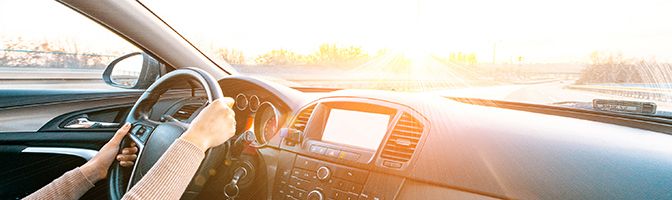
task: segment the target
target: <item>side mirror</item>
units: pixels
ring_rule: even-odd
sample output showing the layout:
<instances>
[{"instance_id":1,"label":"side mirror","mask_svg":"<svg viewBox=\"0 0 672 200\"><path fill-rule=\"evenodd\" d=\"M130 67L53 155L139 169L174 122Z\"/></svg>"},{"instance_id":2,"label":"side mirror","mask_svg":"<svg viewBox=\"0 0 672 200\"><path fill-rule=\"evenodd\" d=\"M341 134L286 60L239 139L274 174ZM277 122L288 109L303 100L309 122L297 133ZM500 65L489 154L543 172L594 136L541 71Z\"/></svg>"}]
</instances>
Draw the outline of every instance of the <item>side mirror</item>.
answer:
<instances>
[{"instance_id":1,"label":"side mirror","mask_svg":"<svg viewBox=\"0 0 672 200\"><path fill-rule=\"evenodd\" d=\"M135 52L120 57L112 61L107 67L103 73L103 80L109 85L116 87L130 89L147 89L154 81L158 79L161 73L162 65L160 62L149 55L145 53Z\"/></svg>"}]
</instances>

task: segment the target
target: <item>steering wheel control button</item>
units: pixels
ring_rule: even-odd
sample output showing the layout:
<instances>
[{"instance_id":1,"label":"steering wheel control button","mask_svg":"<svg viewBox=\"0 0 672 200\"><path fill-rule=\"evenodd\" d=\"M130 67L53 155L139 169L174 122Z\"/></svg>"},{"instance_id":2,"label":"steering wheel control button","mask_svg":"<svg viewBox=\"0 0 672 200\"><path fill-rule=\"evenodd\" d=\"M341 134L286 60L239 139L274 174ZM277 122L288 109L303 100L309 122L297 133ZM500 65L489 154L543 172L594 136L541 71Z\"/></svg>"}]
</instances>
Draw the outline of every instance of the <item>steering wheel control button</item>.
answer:
<instances>
[{"instance_id":1,"label":"steering wheel control button","mask_svg":"<svg viewBox=\"0 0 672 200\"><path fill-rule=\"evenodd\" d=\"M331 172L328 167L322 166L318 168L316 172L316 175L319 180L325 180L329 178L331 174Z\"/></svg>"},{"instance_id":2,"label":"steering wheel control button","mask_svg":"<svg viewBox=\"0 0 672 200\"><path fill-rule=\"evenodd\" d=\"M310 191L307 196L307 200L322 200L324 199L324 195L318 190L312 190L314 191Z\"/></svg>"},{"instance_id":3,"label":"steering wheel control button","mask_svg":"<svg viewBox=\"0 0 672 200\"><path fill-rule=\"evenodd\" d=\"M329 148L326 150L326 154L327 156L337 158L339 156L340 150L338 150Z\"/></svg>"},{"instance_id":4,"label":"steering wheel control button","mask_svg":"<svg viewBox=\"0 0 672 200\"><path fill-rule=\"evenodd\" d=\"M312 145L310 148L310 152L318 154L323 155L326 153L327 149L328 148L316 145Z\"/></svg>"}]
</instances>

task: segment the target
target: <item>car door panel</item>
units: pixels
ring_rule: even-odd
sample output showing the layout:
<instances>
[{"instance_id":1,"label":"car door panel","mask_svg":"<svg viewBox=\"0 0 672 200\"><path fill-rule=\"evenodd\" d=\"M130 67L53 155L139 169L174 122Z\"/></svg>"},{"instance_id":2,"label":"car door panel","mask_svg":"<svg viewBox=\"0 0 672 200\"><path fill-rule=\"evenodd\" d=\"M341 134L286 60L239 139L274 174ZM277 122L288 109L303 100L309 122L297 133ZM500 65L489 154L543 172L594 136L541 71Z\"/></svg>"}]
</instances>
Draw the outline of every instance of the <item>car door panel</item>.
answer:
<instances>
[{"instance_id":1,"label":"car door panel","mask_svg":"<svg viewBox=\"0 0 672 200\"><path fill-rule=\"evenodd\" d=\"M101 129L77 129L71 130L60 128L62 124L68 121L76 114L85 115L96 120L115 122L121 122L135 101L142 91L111 91L43 90L0 90L0 162L4 163L0 168L0 199L14 199L21 198L39 189L64 173L81 165L97 153L98 149L110 139L114 133L115 128ZM107 199L107 186L105 181L101 181L81 199Z\"/></svg>"},{"instance_id":2,"label":"car door panel","mask_svg":"<svg viewBox=\"0 0 672 200\"><path fill-rule=\"evenodd\" d=\"M3 164L0 168L0 199L11 199L22 198L47 184L64 173L81 165L93 156L114 134L117 128L65 128L65 124L80 117L86 117L92 121L122 123L142 91L106 90L83 91L67 90L0 90L0 160ZM167 92L152 110L151 118L158 120L163 113L181 99L187 98L192 94L190 90L177 90ZM101 181L81 199L106 199L108 190L107 181Z\"/></svg>"},{"instance_id":3,"label":"car door panel","mask_svg":"<svg viewBox=\"0 0 672 200\"><path fill-rule=\"evenodd\" d=\"M40 90L0 90L0 123L0 132L6 132L10 131L17 132L34 132L39 130L52 119L64 114L89 109L113 106L131 106L141 93L137 91L127 92L122 90L98 91L91 91L87 92L67 90L61 90L57 91L51 90L44 91Z\"/></svg>"},{"instance_id":4,"label":"car door panel","mask_svg":"<svg viewBox=\"0 0 672 200\"><path fill-rule=\"evenodd\" d=\"M3 145L0 149L0 162L6 164L0 165L0 195L0 199L16 199L21 198L35 191L59 177L66 172L85 163L87 160L77 155L60 153L57 151L50 152L45 150L40 152L37 151L33 152L27 151L30 147L18 145ZM105 180L96 184L96 189L87 193L82 199L102 199L106 198L105 193L95 192L107 187Z\"/></svg>"}]
</instances>

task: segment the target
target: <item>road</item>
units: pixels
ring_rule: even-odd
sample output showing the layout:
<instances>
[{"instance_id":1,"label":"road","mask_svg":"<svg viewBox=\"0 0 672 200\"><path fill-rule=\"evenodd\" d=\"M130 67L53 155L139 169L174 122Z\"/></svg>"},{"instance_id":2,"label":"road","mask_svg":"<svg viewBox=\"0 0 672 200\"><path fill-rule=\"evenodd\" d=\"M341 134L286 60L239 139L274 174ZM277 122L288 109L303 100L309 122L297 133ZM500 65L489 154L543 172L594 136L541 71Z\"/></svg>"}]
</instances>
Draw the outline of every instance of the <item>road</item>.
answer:
<instances>
[{"instance_id":1,"label":"road","mask_svg":"<svg viewBox=\"0 0 672 200\"><path fill-rule=\"evenodd\" d=\"M559 102L570 102L574 101L583 102L592 102L593 99L615 99L637 101L652 101L646 100L595 92L567 88L575 81L564 80L566 81L557 81L545 83L533 84L518 84L482 87L442 90L433 92L440 95L460 97L466 97L517 102L521 102L546 105ZM672 110L672 104L668 102L656 102L659 110Z\"/></svg>"},{"instance_id":2,"label":"road","mask_svg":"<svg viewBox=\"0 0 672 200\"><path fill-rule=\"evenodd\" d=\"M638 101L643 100L633 98L575 89L569 89L568 86L575 82L572 80L557 80L549 82L522 84L505 84L493 85L492 83L482 84L491 86L472 86L468 83L461 83L461 85L455 85L455 83L441 83L445 81L439 81L438 85L434 82L407 81L386 82L379 80L368 80L359 79L348 82L333 80L317 80L314 76L307 80L294 80L290 82L285 82L282 84L292 84L321 85L329 87L360 88L369 88L373 87L381 89L394 90L398 87L412 87L434 85L430 92L445 96L468 97L540 104L549 104L557 102L570 101L590 102L594 99L620 99ZM42 71L44 79L21 80L19 77L9 80L5 78L17 77L12 74L4 73L5 79L0 79L0 89L113 89L117 89L106 84L98 78L100 72L76 74L73 77L81 77L85 74L85 78L74 79L68 76L55 76L53 75L45 76L53 72ZM658 107L667 110L672 110L670 103L662 102L657 102ZM452 88L436 90L444 85Z\"/></svg>"}]
</instances>

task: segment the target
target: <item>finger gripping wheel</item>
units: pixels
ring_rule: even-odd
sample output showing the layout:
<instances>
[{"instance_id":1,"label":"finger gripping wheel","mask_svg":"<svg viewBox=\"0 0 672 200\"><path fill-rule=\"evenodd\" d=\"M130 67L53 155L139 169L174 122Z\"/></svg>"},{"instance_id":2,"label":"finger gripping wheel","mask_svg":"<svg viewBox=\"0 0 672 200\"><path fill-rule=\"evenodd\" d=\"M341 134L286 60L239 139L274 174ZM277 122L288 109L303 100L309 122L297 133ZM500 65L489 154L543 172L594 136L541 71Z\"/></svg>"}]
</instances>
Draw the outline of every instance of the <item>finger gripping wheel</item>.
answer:
<instances>
[{"instance_id":1,"label":"finger gripping wheel","mask_svg":"<svg viewBox=\"0 0 672 200\"><path fill-rule=\"evenodd\" d=\"M140 180L168 148L186 129L183 125L173 121L162 122L151 120L149 116L151 108L159 101L159 97L167 91L172 88L193 82L200 84L205 91L208 104L216 100L224 97L219 84L216 79L203 70L194 68L181 68L173 71L163 76L148 88L138 99L130 111L125 121L134 125L128 138L122 141L120 149L128 145L131 141L136 143L139 149L138 156L129 176L129 169L120 167L116 161L108 172L110 192L110 199L121 199L124 193ZM143 137L139 137L133 133L137 126L145 127L153 132L145 132ZM202 185L197 185L192 182L186 190L192 193L201 191ZM208 152L204 160L214 159L218 156L210 156L213 152ZM200 175L202 171L207 170L208 166L201 165L201 169L196 173Z\"/></svg>"}]
</instances>

